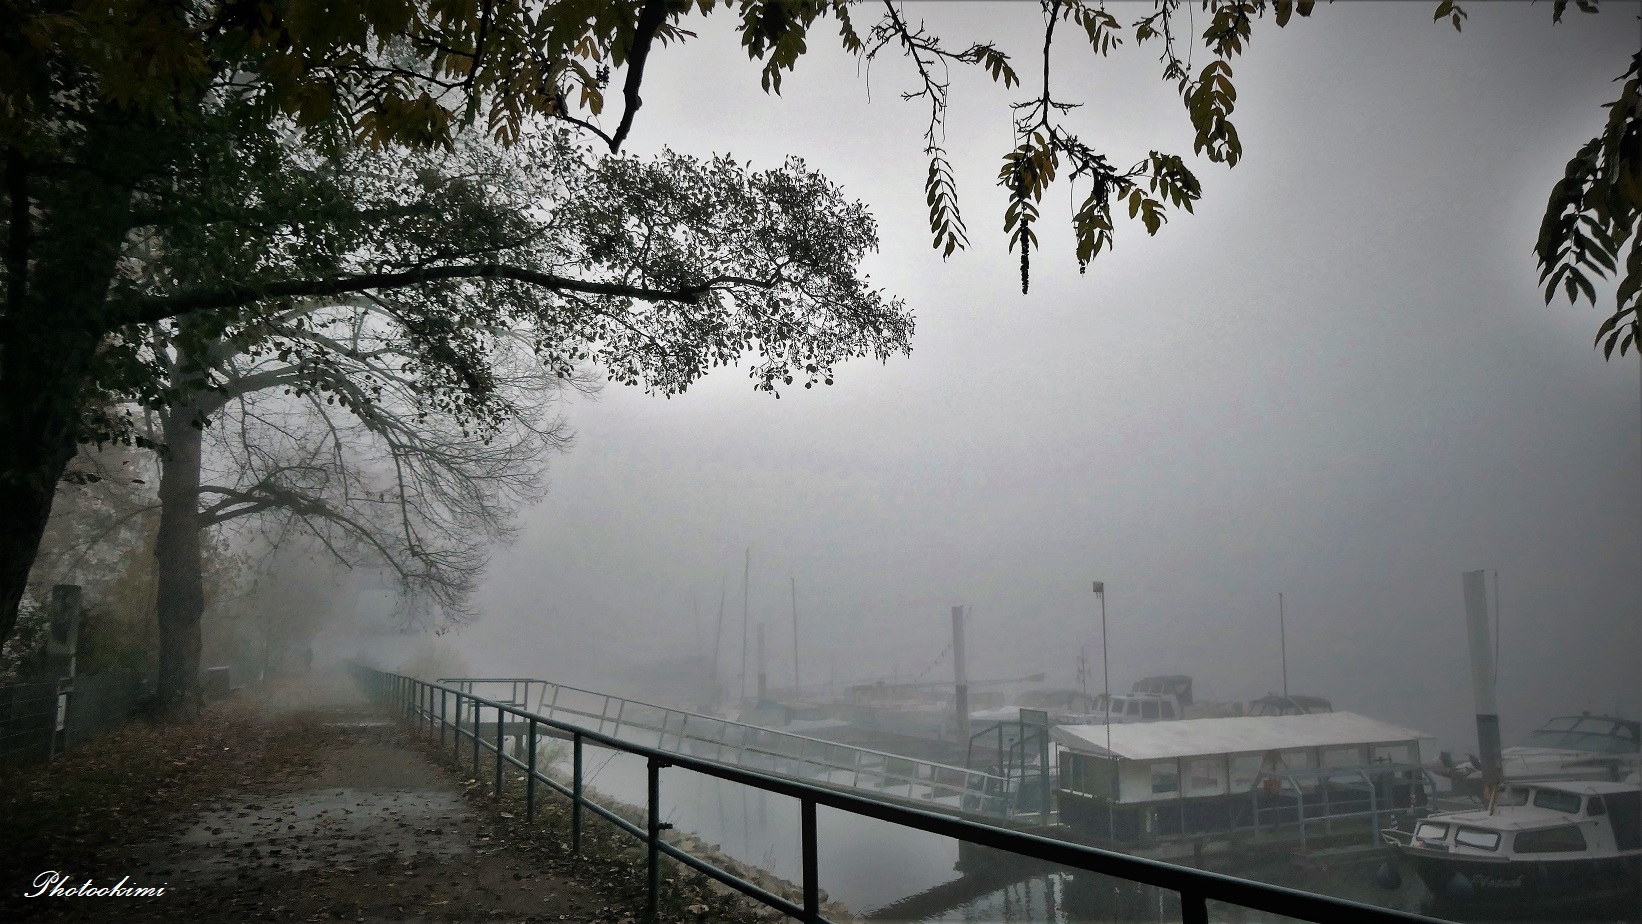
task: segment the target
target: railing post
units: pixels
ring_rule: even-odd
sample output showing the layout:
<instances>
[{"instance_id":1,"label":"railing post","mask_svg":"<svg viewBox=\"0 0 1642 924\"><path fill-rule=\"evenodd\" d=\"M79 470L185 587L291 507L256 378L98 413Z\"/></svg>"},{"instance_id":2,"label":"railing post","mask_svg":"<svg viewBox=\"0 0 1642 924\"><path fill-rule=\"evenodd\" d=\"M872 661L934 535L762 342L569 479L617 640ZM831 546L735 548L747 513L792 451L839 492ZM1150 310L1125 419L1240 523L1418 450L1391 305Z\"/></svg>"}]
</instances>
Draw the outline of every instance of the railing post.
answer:
<instances>
[{"instance_id":1,"label":"railing post","mask_svg":"<svg viewBox=\"0 0 1642 924\"><path fill-rule=\"evenodd\" d=\"M813 799L805 798L800 801L801 819L802 879L804 911L806 924L813 924L820 921L817 851L816 846L816 807Z\"/></svg>"},{"instance_id":2,"label":"railing post","mask_svg":"<svg viewBox=\"0 0 1642 924\"><path fill-rule=\"evenodd\" d=\"M580 731L573 733L573 777L572 784L573 790L572 813L572 854L579 858L581 842L583 806L583 740Z\"/></svg>"},{"instance_id":3,"label":"railing post","mask_svg":"<svg viewBox=\"0 0 1642 924\"><path fill-rule=\"evenodd\" d=\"M1194 892L1181 892L1182 914L1182 924L1208 924L1208 916L1206 904L1206 900L1202 894Z\"/></svg>"},{"instance_id":4,"label":"railing post","mask_svg":"<svg viewBox=\"0 0 1642 924\"><path fill-rule=\"evenodd\" d=\"M476 698L472 702L473 721L472 740L472 767L473 777L476 782L480 779L478 773L480 766L480 730L482 709Z\"/></svg>"},{"instance_id":5,"label":"railing post","mask_svg":"<svg viewBox=\"0 0 1642 924\"><path fill-rule=\"evenodd\" d=\"M447 694L443 688L438 691L439 699L439 737L440 747L442 748L445 742L447 719Z\"/></svg>"},{"instance_id":6,"label":"railing post","mask_svg":"<svg viewBox=\"0 0 1642 924\"><path fill-rule=\"evenodd\" d=\"M660 760L652 755L647 759L648 779L647 812L648 816L647 871L647 894L646 921L653 922L658 921L660 876L659 853L660 822L659 811L659 774L661 766Z\"/></svg>"},{"instance_id":7,"label":"railing post","mask_svg":"<svg viewBox=\"0 0 1642 924\"><path fill-rule=\"evenodd\" d=\"M537 719L533 716L529 719L528 728L528 745L529 749L528 758L527 783L527 823L533 822L534 808L534 796L536 787L537 749Z\"/></svg>"},{"instance_id":8,"label":"railing post","mask_svg":"<svg viewBox=\"0 0 1642 924\"><path fill-rule=\"evenodd\" d=\"M461 720L461 692L455 692L454 701L452 738L453 752L453 760L458 768L460 765L460 755L461 747L460 742Z\"/></svg>"},{"instance_id":9,"label":"railing post","mask_svg":"<svg viewBox=\"0 0 1642 924\"><path fill-rule=\"evenodd\" d=\"M495 773L495 783L493 797L497 802L501 799L503 783L503 732L504 728L503 711L501 707L497 707L497 723L495 749L496 760Z\"/></svg>"}]
</instances>

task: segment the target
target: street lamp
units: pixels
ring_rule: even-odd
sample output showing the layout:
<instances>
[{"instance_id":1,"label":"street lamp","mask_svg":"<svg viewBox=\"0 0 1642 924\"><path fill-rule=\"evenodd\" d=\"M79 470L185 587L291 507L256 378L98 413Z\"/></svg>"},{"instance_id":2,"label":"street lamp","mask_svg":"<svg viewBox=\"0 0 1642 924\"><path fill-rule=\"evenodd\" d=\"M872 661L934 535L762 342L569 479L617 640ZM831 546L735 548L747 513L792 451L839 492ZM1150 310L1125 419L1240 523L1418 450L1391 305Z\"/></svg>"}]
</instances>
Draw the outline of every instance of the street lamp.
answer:
<instances>
[{"instance_id":1,"label":"street lamp","mask_svg":"<svg viewBox=\"0 0 1642 924\"><path fill-rule=\"evenodd\" d=\"M1106 609L1105 586L1103 581L1093 581L1093 591L1100 600L1101 614L1103 685L1104 707L1107 728L1108 752L1110 751L1111 700L1109 684L1109 667L1106 622Z\"/></svg>"},{"instance_id":2,"label":"street lamp","mask_svg":"<svg viewBox=\"0 0 1642 924\"><path fill-rule=\"evenodd\" d=\"M1093 581L1093 591L1100 600L1102 637L1103 688L1106 736L1106 758L1112 769L1114 782L1117 764L1111 748L1112 703L1109 685L1109 666L1106 621L1106 607L1105 586L1103 581ZM1107 836L1112 838L1114 825L1113 808L1115 793L1109 793L1107 799L1108 819Z\"/></svg>"}]
</instances>

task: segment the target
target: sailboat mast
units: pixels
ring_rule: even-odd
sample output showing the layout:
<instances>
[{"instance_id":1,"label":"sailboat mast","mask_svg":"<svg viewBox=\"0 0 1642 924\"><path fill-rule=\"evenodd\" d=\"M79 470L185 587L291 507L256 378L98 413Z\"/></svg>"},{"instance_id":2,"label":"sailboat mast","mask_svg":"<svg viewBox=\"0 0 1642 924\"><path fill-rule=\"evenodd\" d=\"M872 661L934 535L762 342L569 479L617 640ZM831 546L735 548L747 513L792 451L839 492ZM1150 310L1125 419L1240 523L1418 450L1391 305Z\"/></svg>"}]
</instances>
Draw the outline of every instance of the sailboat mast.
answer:
<instances>
[{"instance_id":1,"label":"sailboat mast","mask_svg":"<svg viewBox=\"0 0 1642 924\"><path fill-rule=\"evenodd\" d=\"M796 603L796 579L790 576L792 600L793 624L794 681L794 696L796 700L801 698L799 691L801 687L799 653L799 632L798 613Z\"/></svg>"},{"instance_id":2,"label":"sailboat mast","mask_svg":"<svg viewBox=\"0 0 1642 924\"><path fill-rule=\"evenodd\" d=\"M1280 645L1282 669L1282 685L1284 698L1288 697L1288 681L1286 665L1286 628L1284 616L1283 593L1279 591L1280 637Z\"/></svg>"},{"instance_id":3,"label":"sailboat mast","mask_svg":"<svg viewBox=\"0 0 1642 924\"><path fill-rule=\"evenodd\" d=\"M725 606L725 581L721 575L721 596L715 633L714 653L712 663L712 685L715 708L722 693L720 688L718 671L720 660L721 645Z\"/></svg>"},{"instance_id":4,"label":"sailboat mast","mask_svg":"<svg viewBox=\"0 0 1642 924\"><path fill-rule=\"evenodd\" d=\"M744 607L742 633L740 684L740 702L745 702L747 694L747 668L748 646L749 616L748 590L750 571L750 545L746 550L744 565L743 599Z\"/></svg>"}]
</instances>

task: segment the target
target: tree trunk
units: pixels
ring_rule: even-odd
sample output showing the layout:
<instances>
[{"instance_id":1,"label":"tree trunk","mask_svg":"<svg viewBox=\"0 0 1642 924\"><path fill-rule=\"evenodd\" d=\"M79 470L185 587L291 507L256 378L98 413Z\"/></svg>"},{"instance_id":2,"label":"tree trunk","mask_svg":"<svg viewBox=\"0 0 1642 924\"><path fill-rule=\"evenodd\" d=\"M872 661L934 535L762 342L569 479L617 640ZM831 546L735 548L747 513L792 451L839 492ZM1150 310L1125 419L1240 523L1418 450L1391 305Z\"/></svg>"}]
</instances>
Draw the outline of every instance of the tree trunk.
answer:
<instances>
[{"instance_id":1,"label":"tree trunk","mask_svg":"<svg viewBox=\"0 0 1642 924\"><path fill-rule=\"evenodd\" d=\"M164 435L166 446L159 489L161 516L155 548L157 563L157 613L160 632L160 662L157 695L161 715L172 720L197 715L202 704L200 691L201 623L204 607L202 568L202 534L199 509L202 432L194 423L194 409L186 405L171 408L165 416Z\"/></svg>"},{"instance_id":2,"label":"tree trunk","mask_svg":"<svg viewBox=\"0 0 1642 924\"><path fill-rule=\"evenodd\" d=\"M6 158L7 231L5 245L7 274L4 305L0 309L0 643L10 636L60 477L78 448L82 412L95 353L107 328L105 295L131 215L130 188L102 179L39 181L20 152L11 149ZM124 154L103 152L98 160Z\"/></svg>"},{"instance_id":3,"label":"tree trunk","mask_svg":"<svg viewBox=\"0 0 1642 924\"><path fill-rule=\"evenodd\" d=\"M88 389L96 354L105 334L119 323L109 316L108 291L133 214L132 194L139 180L173 161L186 143L183 133L144 117L129 118L112 108L100 112L72 149L56 156L68 169L37 171L24 151L7 148L5 159L6 232L4 242L6 285L0 312L0 644L10 637L59 481L85 435L80 428L86 401L99 399Z\"/></svg>"},{"instance_id":4,"label":"tree trunk","mask_svg":"<svg viewBox=\"0 0 1642 924\"><path fill-rule=\"evenodd\" d=\"M0 425L4 431L5 448L0 450L0 644L10 637L35 556L48 521L57 484L78 446L71 432L72 421L51 419L51 415L29 414L28 400L6 375L0 382ZM21 418L23 426L12 425Z\"/></svg>"}]
</instances>

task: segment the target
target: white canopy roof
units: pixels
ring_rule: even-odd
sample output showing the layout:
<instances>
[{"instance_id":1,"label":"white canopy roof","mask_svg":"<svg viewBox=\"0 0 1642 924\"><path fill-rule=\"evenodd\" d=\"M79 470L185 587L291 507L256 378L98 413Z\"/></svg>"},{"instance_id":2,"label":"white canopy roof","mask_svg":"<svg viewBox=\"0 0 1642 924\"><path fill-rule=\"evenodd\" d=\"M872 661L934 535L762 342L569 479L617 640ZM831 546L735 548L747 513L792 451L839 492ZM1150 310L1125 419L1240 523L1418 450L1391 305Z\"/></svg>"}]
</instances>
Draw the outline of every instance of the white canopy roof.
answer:
<instances>
[{"instance_id":1,"label":"white canopy roof","mask_svg":"<svg viewBox=\"0 0 1642 924\"><path fill-rule=\"evenodd\" d=\"M1110 726L1110 753L1107 749L1108 725L1057 725L1051 730L1053 740L1074 752L1133 760L1148 760L1207 755L1366 744L1394 744L1431 738L1425 733L1346 712L1303 715L1211 718L1128 724Z\"/></svg>"}]
</instances>

